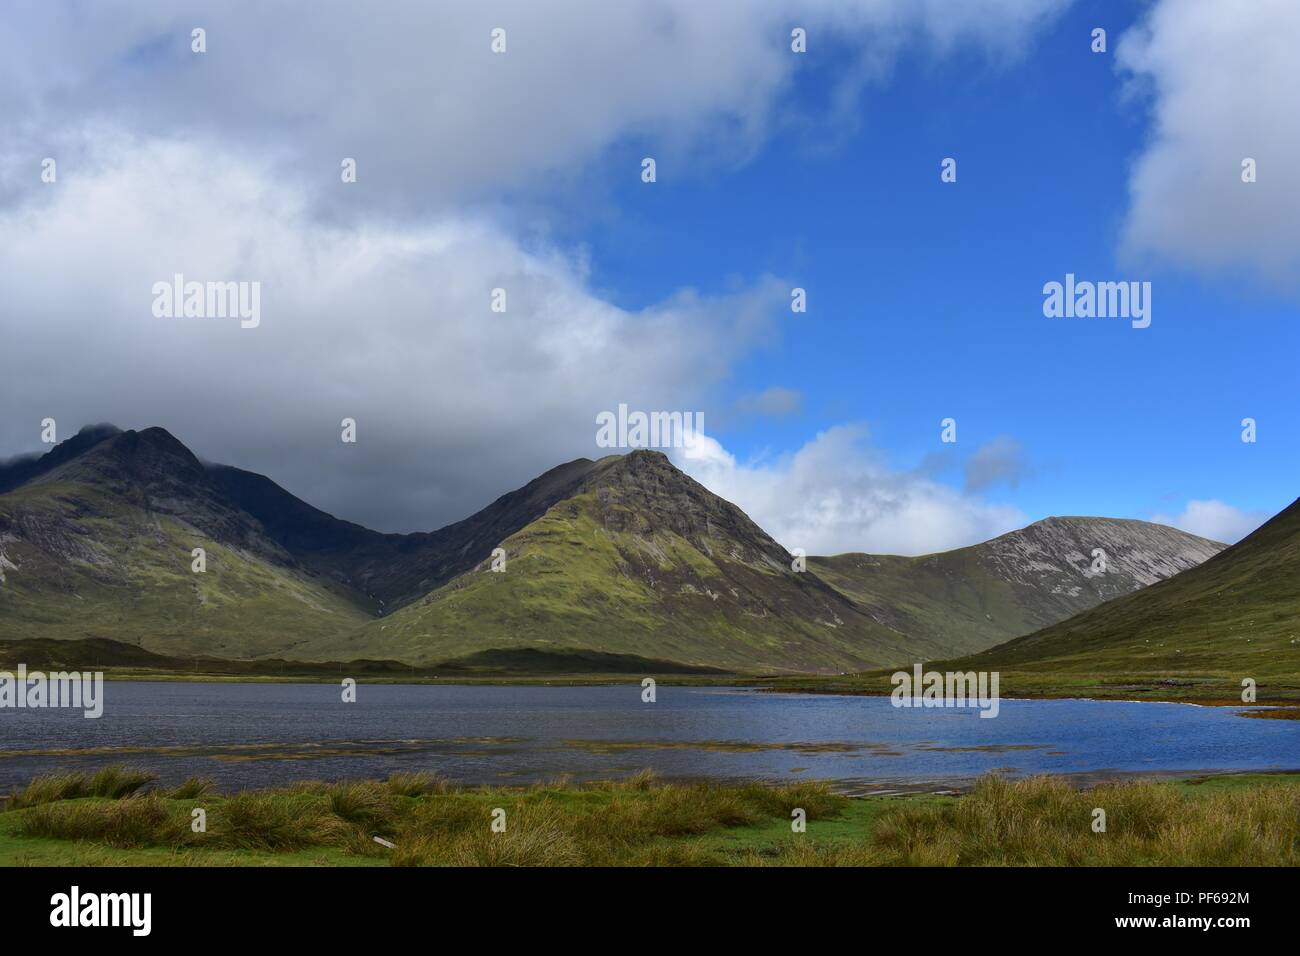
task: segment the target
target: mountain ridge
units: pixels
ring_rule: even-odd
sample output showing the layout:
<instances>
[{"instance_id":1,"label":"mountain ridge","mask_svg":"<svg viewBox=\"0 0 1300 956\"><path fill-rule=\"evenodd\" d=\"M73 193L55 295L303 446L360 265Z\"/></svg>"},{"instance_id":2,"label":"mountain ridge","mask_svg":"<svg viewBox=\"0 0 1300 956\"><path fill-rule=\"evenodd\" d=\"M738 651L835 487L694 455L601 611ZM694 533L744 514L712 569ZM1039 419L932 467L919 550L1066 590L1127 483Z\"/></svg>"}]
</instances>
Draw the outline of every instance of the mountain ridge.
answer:
<instances>
[{"instance_id":1,"label":"mountain ridge","mask_svg":"<svg viewBox=\"0 0 1300 956\"><path fill-rule=\"evenodd\" d=\"M386 535L330 515L297 498L263 474L203 461L164 428L130 431L95 425L40 458L0 464L0 577L9 572L8 587L0 587L0 629L27 637L130 638L135 645L165 653L214 653L218 656L381 657L424 663L483 653L604 653L744 671L841 670L976 651L1193 566L1223 546L1169 528L1129 519L1053 517L970 548L911 558L853 553L809 560L805 572L792 571L793 556L743 512L676 468L662 452L647 449L560 464L462 520L430 532ZM1115 552L1108 575L1088 574L1088 545L1100 542ZM190 574L190 551L206 545L212 553L207 576ZM494 574L489 560L497 547L504 551L508 570ZM36 567L50 578L45 584L27 573Z\"/></svg>"}]
</instances>

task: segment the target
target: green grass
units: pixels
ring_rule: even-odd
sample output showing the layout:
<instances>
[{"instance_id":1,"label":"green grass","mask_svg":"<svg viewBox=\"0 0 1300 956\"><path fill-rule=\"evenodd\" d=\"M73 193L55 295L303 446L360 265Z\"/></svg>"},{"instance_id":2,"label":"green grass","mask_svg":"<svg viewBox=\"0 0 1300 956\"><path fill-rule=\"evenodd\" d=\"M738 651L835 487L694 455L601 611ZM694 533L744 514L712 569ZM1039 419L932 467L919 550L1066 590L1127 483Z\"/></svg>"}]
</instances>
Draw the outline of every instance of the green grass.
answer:
<instances>
[{"instance_id":1,"label":"green grass","mask_svg":"<svg viewBox=\"0 0 1300 956\"><path fill-rule=\"evenodd\" d=\"M109 787L119 796L78 796L74 790L38 779L22 792L68 793L33 805L16 803L0 814L0 865L438 865L471 866L588 865L1071 865L1295 865L1300 862L1300 776L1255 774L1168 782L1117 782L1079 791L1062 778L982 778L970 794L848 799L811 782L772 786L755 783L665 783L644 772L625 780L578 786L556 783L523 788L458 788L427 774L396 776L384 782L302 783L274 790L219 794L200 789L143 792ZM206 810L207 832L194 832L191 823L196 805ZM806 810L807 832L792 832L791 811ZM1106 811L1106 833L1093 832L1096 808ZM505 832L491 828L497 810L504 811ZM396 845L392 850L373 841L376 835Z\"/></svg>"}]
</instances>

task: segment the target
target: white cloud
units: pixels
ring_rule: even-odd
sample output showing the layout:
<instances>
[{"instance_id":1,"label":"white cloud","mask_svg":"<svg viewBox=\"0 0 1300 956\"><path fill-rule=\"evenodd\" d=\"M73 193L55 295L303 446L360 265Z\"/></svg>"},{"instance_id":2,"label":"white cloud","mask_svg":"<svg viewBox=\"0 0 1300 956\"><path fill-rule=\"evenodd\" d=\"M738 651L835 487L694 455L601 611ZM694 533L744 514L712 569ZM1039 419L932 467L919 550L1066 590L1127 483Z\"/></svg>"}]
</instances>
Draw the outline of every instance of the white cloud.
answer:
<instances>
[{"instance_id":1,"label":"white cloud","mask_svg":"<svg viewBox=\"0 0 1300 956\"><path fill-rule=\"evenodd\" d=\"M769 462L740 463L715 440L707 436L694 447L672 452L676 464L706 487L741 507L750 517L788 549L802 548L811 555L850 552L923 554L970 545L1025 525L1028 519L1015 508L989 504L917 474L891 470L866 446L863 428L842 425L822 433L794 453Z\"/></svg>"},{"instance_id":2,"label":"white cloud","mask_svg":"<svg viewBox=\"0 0 1300 956\"><path fill-rule=\"evenodd\" d=\"M931 0L793 0L783 3L736 0L639 0L633 3L574 0L438 3L421 0L388 0L377 4L264 2L187 7L172 0L141 0L125 6L48 1L6 12L8 29L0 33L0 144L0 178L13 196L34 178L40 156L55 155L70 175L95 149L80 133L88 122L104 119L141 137L197 137L277 163L279 176L313 185L314 197L351 216L379 208L402 217L474 201L498 202L503 189L553 190L563 180L592 200L591 161L615 143L643 139L662 161L661 178L694 175L686 157L708 154L726 161L745 159L770 131L778 98L798 67L833 49L851 52L873 68L837 71L847 89L834 99L847 114L859 85L886 69L902 44L918 40L941 54L957 44L971 44L1001 59L1019 55L1031 30L1061 9L1068 0L982 0L954 5ZM790 52L790 28L797 23L810 30L810 51L803 60ZM339 189L339 162L345 156L358 160L359 180L351 190ZM191 53L189 31L200 22L207 31L207 54ZM492 54L488 35L496 26L507 30L507 53ZM638 176L638 165L618 172L605 167L600 178Z\"/></svg>"},{"instance_id":3,"label":"white cloud","mask_svg":"<svg viewBox=\"0 0 1300 956\"><path fill-rule=\"evenodd\" d=\"M42 417L55 416L65 437L83 423L110 420L126 428L161 424L208 458L263 471L318 507L385 529L426 530L463 517L563 460L597 455L595 415L626 401L632 408L701 409L740 355L773 335L774 315L788 303L788 284L762 278L728 297L708 297L686 290L643 312L624 311L590 292L582 261L548 246L527 246L482 219L440 217L418 226L342 229L309 216L305 197L261 169L185 144L121 139L101 146L103 168L62 182L43 205L0 214L7 254L0 256L0 288L5 290L5 346L0 353L6 412L0 420L0 449L33 451ZM261 281L261 326L242 330L237 319L155 318L151 286L178 273L194 280ZM358 420L358 445L339 442L341 418ZM490 311L492 289L506 289L507 313Z\"/></svg>"},{"instance_id":4,"label":"white cloud","mask_svg":"<svg viewBox=\"0 0 1300 956\"><path fill-rule=\"evenodd\" d=\"M1132 203L1123 234L1123 250L1134 259L1150 257L1213 272L1240 273L1295 287L1300 261L1300 193L1294 179L1300 167L1300 56L1300 5L1293 0L1255 0L1242 5L1217 0L1159 0L1143 24L1123 37L1117 49L1118 66L1136 80L1135 87L1152 95L1152 130L1149 144L1134 166L1130 184ZM1241 162L1248 157L1257 160L1258 182L1241 182Z\"/></svg>"},{"instance_id":5,"label":"white cloud","mask_svg":"<svg viewBox=\"0 0 1300 956\"><path fill-rule=\"evenodd\" d=\"M1247 512L1218 500L1189 500L1183 512L1177 516L1157 515L1150 519L1156 523L1168 525L1208 539L1231 544L1236 542L1254 530L1271 516L1266 512L1258 511Z\"/></svg>"}]
</instances>

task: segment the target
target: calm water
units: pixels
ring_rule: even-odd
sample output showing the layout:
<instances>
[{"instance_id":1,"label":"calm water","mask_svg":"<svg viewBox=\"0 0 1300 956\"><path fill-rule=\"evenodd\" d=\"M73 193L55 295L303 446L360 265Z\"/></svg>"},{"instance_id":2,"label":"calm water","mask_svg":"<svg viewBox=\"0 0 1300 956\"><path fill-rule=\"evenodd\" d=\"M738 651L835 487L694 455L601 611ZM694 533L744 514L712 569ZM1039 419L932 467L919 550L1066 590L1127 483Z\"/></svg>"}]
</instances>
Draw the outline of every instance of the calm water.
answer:
<instances>
[{"instance_id":1,"label":"calm water","mask_svg":"<svg viewBox=\"0 0 1300 956\"><path fill-rule=\"evenodd\" d=\"M342 703L338 685L113 682L105 684L105 716L94 721L64 710L0 710L0 789L24 783L38 773L124 762L153 769L167 785L191 775L209 776L224 787L273 785L295 779L382 777L394 771L428 770L467 783L520 783L567 774L578 780L615 776L650 767L665 777L830 779L850 789L961 785L992 769L1018 775L1046 772L1080 774L1300 769L1300 722L1241 718L1232 709L1149 703L1004 700L996 719L980 719L977 711L897 709L885 698L771 694L732 688L659 687L657 703L642 703L640 685L597 687L359 686L357 703Z\"/></svg>"}]
</instances>

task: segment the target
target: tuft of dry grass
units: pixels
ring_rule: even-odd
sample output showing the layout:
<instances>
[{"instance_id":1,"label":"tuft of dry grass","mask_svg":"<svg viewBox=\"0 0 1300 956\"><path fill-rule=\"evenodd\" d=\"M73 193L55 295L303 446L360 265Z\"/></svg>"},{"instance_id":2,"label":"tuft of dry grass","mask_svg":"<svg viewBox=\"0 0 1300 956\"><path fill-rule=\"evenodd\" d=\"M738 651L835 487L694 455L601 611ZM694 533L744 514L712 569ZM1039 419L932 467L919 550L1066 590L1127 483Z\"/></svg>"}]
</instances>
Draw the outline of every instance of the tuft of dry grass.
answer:
<instances>
[{"instance_id":1,"label":"tuft of dry grass","mask_svg":"<svg viewBox=\"0 0 1300 956\"><path fill-rule=\"evenodd\" d=\"M227 798L218 805L219 815L209 819L209 842L228 847L268 850L291 850L314 846L343 845L353 834L352 828L331 811L327 802L311 795L301 794L285 796L273 792L245 791Z\"/></svg>"},{"instance_id":2,"label":"tuft of dry grass","mask_svg":"<svg viewBox=\"0 0 1300 956\"><path fill-rule=\"evenodd\" d=\"M12 810L54 802L94 796L119 799L135 793L155 779L155 775L146 771L119 765L103 767L92 775L81 772L72 772L43 775L33 779L23 790L13 792L6 808Z\"/></svg>"},{"instance_id":3,"label":"tuft of dry grass","mask_svg":"<svg viewBox=\"0 0 1300 956\"><path fill-rule=\"evenodd\" d=\"M386 785L394 795L406 797L417 797L429 794L442 794L450 792L453 788L449 783L430 772L421 771L412 773L395 772L388 777Z\"/></svg>"},{"instance_id":4,"label":"tuft of dry grass","mask_svg":"<svg viewBox=\"0 0 1300 956\"><path fill-rule=\"evenodd\" d=\"M380 832L390 832L399 811L398 798L389 787L381 783L369 781L339 783L330 788L328 795L331 811L341 819Z\"/></svg>"},{"instance_id":5,"label":"tuft of dry grass","mask_svg":"<svg viewBox=\"0 0 1300 956\"><path fill-rule=\"evenodd\" d=\"M197 799L208 795L213 792L214 788L213 782L205 778L191 776L167 794L169 798L187 800Z\"/></svg>"},{"instance_id":6,"label":"tuft of dry grass","mask_svg":"<svg viewBox=\"0 0 1300 956\"><path fill-rule=\"evenodd\" d=\"M175 845L184 841L187 829L182 821L170 814L163 800L154 793L106 802L102 801L66 803L52 801L34 807L22 817L19 828L25 835L67 840L94 840L116 848L132 848L161 843Z\"/></svg>"},{"instance_id":7,"label":"tuft of dry grass","mask_svg":"<svg viewBox=\"0 0 1300 956\"><path fill-rule=\"evenodd\" d=\"M430 831L408 831L401 839L391 861L396 866L431 865L470 866L579 866L586 861L565 808L552 801L543 800L514 807L506 811L505 830L498 832L491 829L492 816L488 808L481 807L473 826Z\"/></svg>"}]
</instances>

